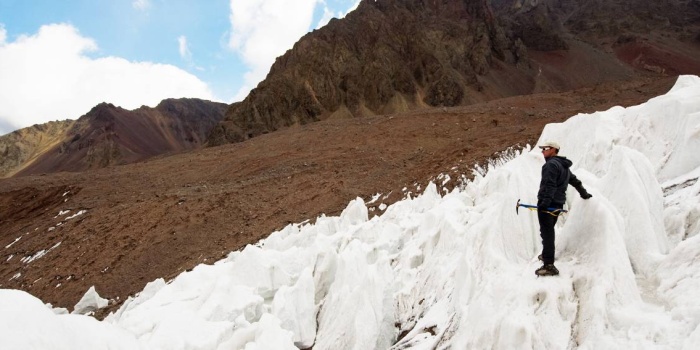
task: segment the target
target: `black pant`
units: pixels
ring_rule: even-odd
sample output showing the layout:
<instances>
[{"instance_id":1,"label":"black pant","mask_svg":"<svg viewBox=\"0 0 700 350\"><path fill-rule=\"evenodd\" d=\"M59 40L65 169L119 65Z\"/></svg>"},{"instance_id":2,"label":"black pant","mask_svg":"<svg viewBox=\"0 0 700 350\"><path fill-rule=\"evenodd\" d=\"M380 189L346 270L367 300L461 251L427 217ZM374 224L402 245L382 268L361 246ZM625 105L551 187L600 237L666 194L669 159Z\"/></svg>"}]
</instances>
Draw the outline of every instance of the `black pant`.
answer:
<instances>
[{"instance_id":1,"label":"black pant","mask_svg":"<svg viewBox=\"0 0 700 350\"><path fill-rule=\"evenodd\" d=\"M559 217L546 212L538 211L538 219L540 227L540 236L541 234L543 248L542 253L542 259L545 264L553 264L555 259L555 232L554 228L558 218ZM558 209L562 209L563 205L554 204L549 207L551 208Z\"/></svg>"}]
</instances>

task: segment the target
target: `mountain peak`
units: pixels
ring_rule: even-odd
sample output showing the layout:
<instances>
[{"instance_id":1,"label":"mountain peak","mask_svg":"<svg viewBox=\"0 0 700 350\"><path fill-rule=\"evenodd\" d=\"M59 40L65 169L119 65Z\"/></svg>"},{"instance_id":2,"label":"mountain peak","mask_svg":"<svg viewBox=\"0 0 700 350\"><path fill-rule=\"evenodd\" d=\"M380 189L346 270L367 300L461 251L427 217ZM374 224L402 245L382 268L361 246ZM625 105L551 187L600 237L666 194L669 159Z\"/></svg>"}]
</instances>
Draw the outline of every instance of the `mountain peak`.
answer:
<instances>
[{"instance_id":1,"label":"mountain peak","mask_svg":"<svg viewBox=\"0 0 700 350\"><path fill-rule=\"evenodd\" d=\"M692 2L673 1L674 7L641 0L601 1L586 2L580 1L466 0L428 1L370 0L361 2L357 9L342 19L330 21L326 26L307 34L273 64L267 77L238 105L229 109L225 118L209 137L210 145L237 142L285 127L332 118L359 117L394 113L429 107L466 105L508 96L568 90L651 74L700 74L700 60L696 43L692 39L699 33L696 19L700 14L700 7ZM647 40L642 44L615 45L618 36L634 32Z\"/></svg>"}]
</instances>

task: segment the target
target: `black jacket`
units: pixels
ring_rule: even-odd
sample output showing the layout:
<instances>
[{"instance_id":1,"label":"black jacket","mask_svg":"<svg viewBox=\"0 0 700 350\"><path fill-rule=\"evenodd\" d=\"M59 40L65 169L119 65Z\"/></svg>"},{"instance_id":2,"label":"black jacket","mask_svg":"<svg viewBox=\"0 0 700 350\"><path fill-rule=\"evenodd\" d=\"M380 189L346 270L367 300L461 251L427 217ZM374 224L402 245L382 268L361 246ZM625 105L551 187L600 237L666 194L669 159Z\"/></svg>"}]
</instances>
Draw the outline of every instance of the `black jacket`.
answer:
<instances>
[{"instance_id":1,"label":"black jacket","mask_svg":"<svg viewBox=\"0 0 700 350\"><path fill-rule=\"evenodd\" d=\"M572 185L582 196L587 193L581 182L576 177L569 169L573 163L565 157L557 156L548 158L542 168L542 174L538 196L538 206L546 206L544 207L556 206L561 207L565 203L567 186Z\"/></svg>"}]
</instances>

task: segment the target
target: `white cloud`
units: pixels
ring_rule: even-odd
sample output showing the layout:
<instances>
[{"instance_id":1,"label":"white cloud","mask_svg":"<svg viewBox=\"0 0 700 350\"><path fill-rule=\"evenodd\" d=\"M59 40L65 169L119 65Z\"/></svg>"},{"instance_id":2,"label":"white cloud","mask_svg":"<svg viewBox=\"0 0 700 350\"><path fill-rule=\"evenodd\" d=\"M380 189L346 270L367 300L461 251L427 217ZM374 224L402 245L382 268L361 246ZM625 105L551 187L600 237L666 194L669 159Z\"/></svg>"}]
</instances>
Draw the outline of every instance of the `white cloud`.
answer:
<instances>
[{"instance_id":1,"label":"white cloud","mask_svg":"<svg viewBox=\"0 0 700 350\"><path fill-rule=\"evenodd\" d=\"M145 10L150 7L150 0L135 0L132 2L132 6L137 9L141 10Z\"/></svg>"},{"instance_id":2,"label":"white cloud","mask_svg":"<svg viewBox=\"0 0 700 350\"><path fill-rule=\"evenodd\" d=\"M326 6L324 8L324 12L322 17L317 24L316 29L318 29L324 26L329 23L332 18L337 17L333 12L333 11Z\"/></svg>"},{"instance_id":3,"label":"white cloud","mask_svg":"<svg viewBox=\"0 0 700 350\"><path fill-rule=\"evenodd\" d=\"M342 18L344 17L348 14L356 9L359 5L361 1L362 0L355 0L354 4L344 13L338 18Z\"/></svg>"},{"instance_id":4,"label":"white cloud","mask_svg":"<svg viewBox=\"0 0 700 350\"><path fill-rule=\"evenodd\" d=\"M231 10L230 19L232 29L228 44L230 48L238 52L249 70L244 75L244 83L232 101L239 101L245 98L253 87L263 80L277 57L283 55L297 41L312 28L318 29L329 22L332 17L342 18L359 5L360 0L345 0L353 3L346 12L339 11L335 14L328 7L325 0L231 0L230 5ZM324 5L324 14L315 27L311 27L316 6Z\"/></svg>"},{"instance_id":5,"label":"white cloud","mask_svg":"<svg viewBox=\"0 0 700 350\"><path fill-rule=\"evenodd\" d=\"M164 98L194 97L206 99L214 99L212 92L207 85L196 77L174 66L147 62L133 62L117 57L90 58L84 54L98 49L94 40L82 36L73 26L64 24L43 25L37 34L21 36L14 41L0 45L0 118L0 125L12 125L15 129L54 120L78 118L98 103L109 102L127 109L133 109L143 105L154 106ZM1 134L12 130L0 130Z\"/></svg>"},{"instance_id":6,"label":"white cloud","mask_svg":"<svg viewBox=\"0 0 700 350\"><path fill-rule=\"evenodd\" d=\"M179 49L179 53L181 57L182 58L188 61L192 60L191 59L191 53L188 47L187 37L183 35L178 37Z\"/></svg>"},{"instance_id":7,"label":"white cloud","mask_svg":"<svg viewBox=\"0 0 700 350\"><path fill-rule=\"evenodd\" d=\"M2 45L5 43L6 37L6 31L3 25L1 23L0 25L0 45Z\"/></svg>"},{"instance_id":8,"label":"white cloud","mask_svg":"<svg viewBox=\"0 0 700 350\"><path fill-rule=\"evenodd\" d=\"M305 34L309 31L313 18L314 8L323 0L231 0L230 5L231 10L230 19L232 28L229 43L229 47L238 52L249 70L244 76L244 85L233 100L242 100L254 86L264 79L276 57L280 56Z\"/></svg>"},{"instance_id":9,"label":"white cloud","mask_svg":"<svg viewBox=\"0 0 700 350\"><path fill-rule=\"evenodd\" d=\"M332 18L339 18L339 19L343 18L358 7L361 0L355 0L353 4L345 11L338 11L337 13L333 13L333 12L328 6L324 6L324 12L322 17L316 25L316 30L324 26L329 23Z\"/></svg>"}]
</instances>

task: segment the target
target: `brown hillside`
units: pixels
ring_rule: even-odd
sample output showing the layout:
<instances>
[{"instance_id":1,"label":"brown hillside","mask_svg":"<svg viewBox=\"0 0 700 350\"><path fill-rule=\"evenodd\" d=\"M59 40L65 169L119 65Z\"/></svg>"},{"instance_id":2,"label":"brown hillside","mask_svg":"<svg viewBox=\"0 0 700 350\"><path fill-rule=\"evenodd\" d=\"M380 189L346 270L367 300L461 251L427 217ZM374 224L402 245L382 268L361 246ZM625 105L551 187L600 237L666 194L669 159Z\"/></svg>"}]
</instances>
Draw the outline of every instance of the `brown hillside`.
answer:
<instances>
[{"instance_id":1,"label":"brown hillside","mask_svg":"<svg viewBox=\"0 0 700 350\"><path fill-rule=\"evenodd\" d=\"M114 299L114 308L128 296L143 289L146 283L160 277L170 278L201 263L212 263L232 251L259 240L288 224L314 218L321 214L336 215L353 199L359 196L368 199L376 193L391 194L383 203L389 204L405 196L404 186L410 191L443 173L455 178L471 173L472 165L512 146L534 142L546 123L562 121L576 113L604 110L612 106L637 104L667 91L673 85L674 79L665 78L603 84L570 92L522 96L458 107L432 109L351 119L334 119L288 128L239 143L207 148L132 164L76 173L61 173L0 179L0 288L15 288L27 291L54 305L71 308L92 284L103 297Z\"/></svg>"}]
</instances>

